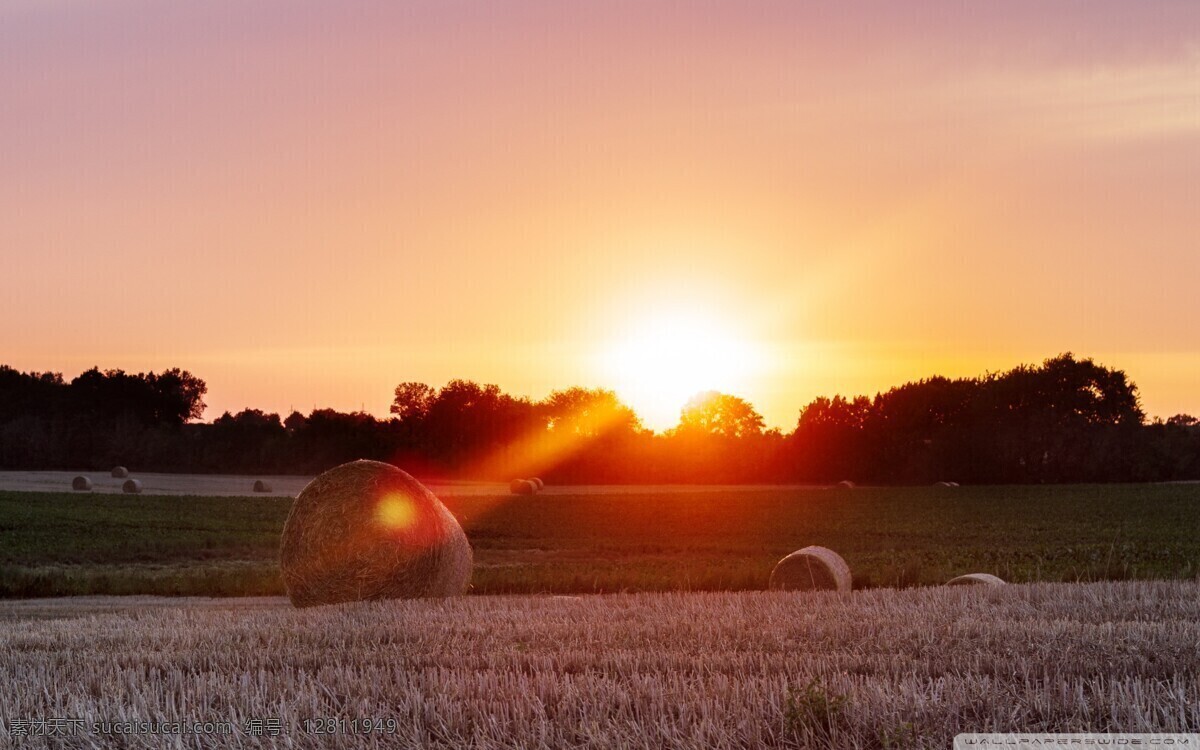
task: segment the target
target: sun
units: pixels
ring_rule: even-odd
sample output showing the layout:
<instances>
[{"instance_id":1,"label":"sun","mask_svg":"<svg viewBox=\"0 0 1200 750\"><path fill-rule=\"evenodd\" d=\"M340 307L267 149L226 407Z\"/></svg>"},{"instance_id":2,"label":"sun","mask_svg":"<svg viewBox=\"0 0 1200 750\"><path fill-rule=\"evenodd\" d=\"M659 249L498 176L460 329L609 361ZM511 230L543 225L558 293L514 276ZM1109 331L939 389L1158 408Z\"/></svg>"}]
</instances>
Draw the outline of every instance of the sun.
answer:
<instances>
[{"instance_id":1,"label":"sun","mask_svg":"<svg viewBox=\"0 0 1200 750\"><path fill-rule=\"evenodd\" d=\"M618 395L637 412L645 426L658 431L677 425L681 409L690 397L702 391L717 390L744 396L760 360L756 346L745 336L740 334L728 323L705 311L693 310L657 311L640 318L609 347L604 358L604 368Z\"/></svg>"}]
</instances>

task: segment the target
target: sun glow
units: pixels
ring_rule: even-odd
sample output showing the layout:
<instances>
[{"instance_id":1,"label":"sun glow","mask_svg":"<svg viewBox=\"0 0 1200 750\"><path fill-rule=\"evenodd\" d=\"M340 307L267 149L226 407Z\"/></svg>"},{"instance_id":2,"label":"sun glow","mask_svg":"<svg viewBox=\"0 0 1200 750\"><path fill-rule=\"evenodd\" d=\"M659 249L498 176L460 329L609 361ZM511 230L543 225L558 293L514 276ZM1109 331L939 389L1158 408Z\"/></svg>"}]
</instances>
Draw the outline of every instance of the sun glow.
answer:
<instances>
[{"instance_id":1,"label":"sun glow","mask_svg":"<svg viewBox=\"0 0 1200 750\"><path fill-rule=\"evenodd\" d=\"M605 355L604 368L618 395L638 413L646 427L659 431L675 426L678 422L681 408L691 396L703 391L717 390L747 397L751 377L760 367L762 358L757 346L726 323L705 312L693 311L675 311L646 317L610 346Z\"/></svg>"}]
</instances>

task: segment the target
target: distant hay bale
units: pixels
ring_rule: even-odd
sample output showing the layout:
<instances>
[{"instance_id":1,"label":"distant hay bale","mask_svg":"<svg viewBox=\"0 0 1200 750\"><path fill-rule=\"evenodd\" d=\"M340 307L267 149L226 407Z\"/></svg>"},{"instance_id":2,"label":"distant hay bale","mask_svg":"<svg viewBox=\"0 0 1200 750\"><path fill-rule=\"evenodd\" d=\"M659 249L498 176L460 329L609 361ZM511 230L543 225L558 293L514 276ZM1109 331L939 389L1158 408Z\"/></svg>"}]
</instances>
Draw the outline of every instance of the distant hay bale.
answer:
<instances>
[{"instance_id":1,"label":"distant hay bale","mask_svg":"<svg viewBox=\"0 0 1200 750\"><path fill-rule=\"evenodd\" d=\"M401 598L447 597L463 594L469 585L473 562L471 547L457 520L433 493L406 472L383 462L360 460L336 466L313 479L296 498L283 528L280 562L283 580L293 606L302 607L353 601Z\"/></svg>"},{"instance_id":2,"label":"distant hay bale","mask_svg":"<svg viewBox=\"0 0 1200 750\"><path fill-rule=\"evenodd\" d=\"M127 479L122 485L122 492L130 494L140 494L142 490L142 483L137 479Z\"/></svg>"},{"instance_id":3,"label":"distant hay bale","mask_svg":"<svg viewBox=\"0 0 1200 750\"><path fill-rule=\"evenodd\" d=\"M948 486L956 488L960 486L961 485L957 482L947 482Z\"/></svg>"},{"instance_id":4,"label":"distant hay bale","mask_svg":"<svg viewBox=\"0 0 1200 750\"><path fill-rule=\"evenodd\" d=\"M851 489L855 488L856 484L852 481L848 480L842 480L836 485L838 488Z\"/></svg>"},{"instance_id":5,"label":"distant hay bale","mask_svg":"<svg viewBox=\"0 0 1200 750\"><path fill-rule=\"evenodd\" d=\"M129 475L128 469L123 466L115 466L111 471L111 477L116 478L127 478Z\"/></svg>"},{"instance_id":6,"label":"distant hay bale","mask_svg":"<svg viewBox=\"0 0 1200 750\"><path fill-rule=\"evenodd\" d=\"M510 493L517 495L531 495L535 493L537 489L536 485L531 481L523 479L515 479L510 482Z\"/></svg>"},{"instance_id":7,"label":"distant hay bale","mask_svg":"<svg viewBox=\"0 0 1200 750\"><path fill-rule=\"evenodd\" d=\"M768 587L773 590L818 590L851 591L852 575L848 565L842 557L828 548L817 546L809 546L786 556L776 565L771 574Z\"/></svg>"},{"instance_id":8,"label":"distant hay bale","mask_svg":"<svg viewBox=\"0 0 1200 750\"><path fill-rule=\"evenodd\" d=\"M91 480L85 476L75 476L72 481L72 490L77 491L91 491L93 486Z\"/></svg>"},{"instance_id":9,"label":"distant hay bale","mask_svg":"<svg viewBox=\"0 0 1200 750\"><path fill-rule=\"evenodd\" d=\"M943 481L939 481L934 484L935 487L949 488L955 486L955 485L949 482Z\"/></svg>"},{"instance_id":10,"label":"distant hay bale","mask_svg":"<svg viewBox=\"0 0 1200 750\"><path fill-rule=\"evenodd\" d=\"M255 480L252 490L256 493L268 493L273 491L271 485L263 480Z\"/></svg>"},{"instance_id":11,"label":"distant hay bale","mask_svg":"<svg viewBox=\"0 0 1200 750\"><path fill-rule=\"evenodd\" d=\"M948 581L946 585L950 586L969 585L1006 585L1005 581L994 575L985 573L973 573L959 576Z\"/></svg>"},{"instance_id":12,"label":"distant hay bale","mask_svg":"<svg viewBox=\"0 0 1200 750\"><path fill-rule=\"evenodd\" d=\"M535 486L535 491L540 491L545 488L545 483L540 477L534 477L527 481L532 482Z\"/></svg>"}]
</instances>

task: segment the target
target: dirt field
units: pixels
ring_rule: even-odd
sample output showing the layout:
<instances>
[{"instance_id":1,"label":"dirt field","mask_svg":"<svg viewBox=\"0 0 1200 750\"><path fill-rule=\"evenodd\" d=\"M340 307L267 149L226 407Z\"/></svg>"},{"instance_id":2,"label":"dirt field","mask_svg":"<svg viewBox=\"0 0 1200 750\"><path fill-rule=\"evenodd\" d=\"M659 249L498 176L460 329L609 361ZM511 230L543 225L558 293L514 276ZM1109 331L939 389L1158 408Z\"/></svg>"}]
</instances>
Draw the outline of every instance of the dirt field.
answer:
<instances>
[{"instance_id":1,"label":"dirt field","mask_svg":"<svg viewBox=\"0 0 1200 750\"><path fill-rule=\"evenodd\" d=\"M131 472L130 476L142 481L144 495L225 497L232 496L295 497L313 477L309 476L279 475L261 476L143 473ZM91 479L95 493L121 493L124 479L111 478L108 472L84 471L0 471L0 491L33 492L69 492L74 476L85 476ZM768 490L780 489L770 485L751 486L697 485L571 485L567 486L548 486L539 494L554 495L586 495L603 494L712 492ZM508 484L491 482L446 481L426 483L437 496L467 496L508 495ZM272 486L272 493L253 493L252 488L256 479L263 479Z\"/></svg>"},{"instance_id":2,"label":"dirt field","mask_svg":"<svg viewBox=\"0 0 1200 750\"><path fill-rule=\"evenodd\" d=\"M861 591L845 595L768 593L656 594L573 597L469 597L446 601L400 601L293 610L280 599L95 599L0 602L0 707L0 732L10 736L53 717L77 721L69 746L26 737L16 747L180 747L627 748L947 748L953 735L966 731L1101 731L1196 732L1200 721L1200 583L1123 583ZM183 725L206 734L145 733L160 721ZM258 737L259 728L278 725L278 735Z\"/></svg>"}]
</instances>

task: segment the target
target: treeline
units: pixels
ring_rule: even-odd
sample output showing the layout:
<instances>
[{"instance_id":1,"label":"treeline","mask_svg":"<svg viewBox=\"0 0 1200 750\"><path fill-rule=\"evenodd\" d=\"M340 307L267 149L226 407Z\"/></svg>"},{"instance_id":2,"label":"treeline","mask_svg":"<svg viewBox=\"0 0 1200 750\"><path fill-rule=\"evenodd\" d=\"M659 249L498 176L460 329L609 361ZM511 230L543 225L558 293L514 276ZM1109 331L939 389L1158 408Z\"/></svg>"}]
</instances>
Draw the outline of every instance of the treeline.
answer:
<instances>
[{"instance_id":1,"label":"treeline","mask_svg":"<svg viewBox=\"0 0 1200 750\"><path fill-rule=\"evenodd\" d=\"M803 408L791 433L767 429L753 406L737 396L712 392L697 395L683 408L678 426L660 435L643 428L636 414L609 390L572 388L538 401L508 395L497 387L457 379L439 389L413 382L397 385L389 419L325 409L285 416L251 409L200 424L206 383L185 370L133 374L93 369L68 382L55 373L23 373L0 365L0 467L10 469L106 469L119 463L144 471L223 473L314 473L356 457L392 461L420 476L500 479L537 474L557 483L813 482L928 483L941 480L974 483L1108 482L1200 479L1200 424L1187 414L1148 424L1134 385L1123 372L1066 354L1037 365L970 379L930 378L871 396L818 398Z\"/></svg>"}]
</instances>

